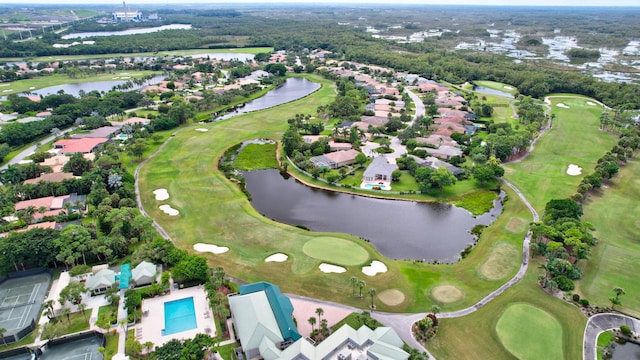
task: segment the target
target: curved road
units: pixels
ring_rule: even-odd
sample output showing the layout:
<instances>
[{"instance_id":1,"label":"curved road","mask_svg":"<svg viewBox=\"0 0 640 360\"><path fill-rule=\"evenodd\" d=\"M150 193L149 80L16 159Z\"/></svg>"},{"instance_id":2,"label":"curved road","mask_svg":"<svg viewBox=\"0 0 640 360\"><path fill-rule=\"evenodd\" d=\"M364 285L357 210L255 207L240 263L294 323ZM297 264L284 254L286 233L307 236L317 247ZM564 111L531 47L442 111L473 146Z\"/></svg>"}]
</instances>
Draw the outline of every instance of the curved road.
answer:
<instances>
[{"instance_id":1,"label":"curved road","mask_svg":"<svg viewBox=\"0 0 640 360\"><path fill-rule=\"evenodd\" d=\"M612 313L605 313L601 314L597 314L589 318L584 332L583 353L583 360L597 360L597 339L600 333L625 325L629 326L634 333L640 333L640 320L624 315Z\"/></svg>"}]
</instances>

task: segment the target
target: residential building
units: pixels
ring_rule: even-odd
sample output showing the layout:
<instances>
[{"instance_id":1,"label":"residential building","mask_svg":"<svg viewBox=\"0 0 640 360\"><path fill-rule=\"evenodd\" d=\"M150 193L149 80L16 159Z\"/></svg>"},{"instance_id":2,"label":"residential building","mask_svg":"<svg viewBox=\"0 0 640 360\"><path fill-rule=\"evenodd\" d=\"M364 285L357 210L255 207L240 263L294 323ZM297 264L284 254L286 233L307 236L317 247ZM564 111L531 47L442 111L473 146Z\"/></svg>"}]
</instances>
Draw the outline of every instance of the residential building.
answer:
<instances>
[{"instance_id":1,"label":"residential building","mask_svg":"<svg viewBox=\"0 0 640 360\"><path fill-rule=\"evenodd\" d=\"M356 162L356 157L360 152L356 150L350 149L352 150L343 150L337 151L322 155L310 158L310 161L319 167L325 167L333 169L352 164Z\"/></svg>"},{"instance_id":2,"label":"residential building","mask_svg":"<svg viewBox=\"0 0 640 360\"><path fill-rule=\"evenodd\" d=\"M396 164L390 164L387 159L383 156L377 156L372 162L365 171L363 175L363 182L367 183L380 182L392 182L392 172L398 169Z\"/></svg>"},{"instance_id":3,"label":"residential building","mask_svg":"<svg viewBox=\"0 0 640 360\"><path fill-rule=\"evenodd\" d=\"M80 153L84 154L87 153L91 153L97 148L101 145L105 143L110 139L107 138L84 138L80 139L65 139L59 140L54 143L54 149L59 149L58 153L62 155L67 154Z\"/></svg>"}]
</instances>

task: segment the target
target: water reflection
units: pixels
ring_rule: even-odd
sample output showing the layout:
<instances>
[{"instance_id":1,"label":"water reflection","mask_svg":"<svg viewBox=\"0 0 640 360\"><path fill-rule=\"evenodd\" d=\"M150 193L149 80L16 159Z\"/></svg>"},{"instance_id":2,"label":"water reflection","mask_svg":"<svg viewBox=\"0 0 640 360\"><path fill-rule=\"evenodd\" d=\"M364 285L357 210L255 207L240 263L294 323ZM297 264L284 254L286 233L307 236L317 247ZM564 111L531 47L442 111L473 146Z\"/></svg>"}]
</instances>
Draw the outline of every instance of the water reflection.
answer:
<instances>
[{"instance_id":1,"label":"water reflection","mask_svg":"<svg viewBox=\"0 0 640 360\"><path fill-rule=\"evenodd\" d=\"M495 201L494 208L490 212L475 218L467 211L449 204L437 203L421 203L370 198L307 187L293 178L284 179L276 169L245 172L247 190L251 193L253 207L263 215L276 221L292 225L302 225L314 231L343 232L367 239L377 248L379 252L389 258L449 262L457 262L461 251L474 242L474 238L468 231L478 224L491 224L503 209L499 201Z\"/></svg>"}]
</instances>

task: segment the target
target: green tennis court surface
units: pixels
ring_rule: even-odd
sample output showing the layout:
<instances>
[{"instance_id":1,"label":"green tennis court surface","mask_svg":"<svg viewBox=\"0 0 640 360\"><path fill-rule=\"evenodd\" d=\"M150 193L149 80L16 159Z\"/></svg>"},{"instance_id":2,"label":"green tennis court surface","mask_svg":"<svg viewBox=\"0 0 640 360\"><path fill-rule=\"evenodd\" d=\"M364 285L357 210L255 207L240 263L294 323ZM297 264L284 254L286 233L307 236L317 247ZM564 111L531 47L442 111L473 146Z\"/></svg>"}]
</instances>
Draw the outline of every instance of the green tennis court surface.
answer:
<instances>
[{"instance_id":1,"label":"green tennis court surface","mask_svg":"<svg viewBox=\"0 0 640 360\"><path fill-rule=\"evenodd\" d=\"M27 276L10 278L0 284L0 328L6 329L4 335L8 342L11 342L11 335L17 335L20 339L26 335L24 332L29 332L28 328L37 321L38 316L47 293L51 279L49 273L41 273Z\"/></svg>"}]
</instances>

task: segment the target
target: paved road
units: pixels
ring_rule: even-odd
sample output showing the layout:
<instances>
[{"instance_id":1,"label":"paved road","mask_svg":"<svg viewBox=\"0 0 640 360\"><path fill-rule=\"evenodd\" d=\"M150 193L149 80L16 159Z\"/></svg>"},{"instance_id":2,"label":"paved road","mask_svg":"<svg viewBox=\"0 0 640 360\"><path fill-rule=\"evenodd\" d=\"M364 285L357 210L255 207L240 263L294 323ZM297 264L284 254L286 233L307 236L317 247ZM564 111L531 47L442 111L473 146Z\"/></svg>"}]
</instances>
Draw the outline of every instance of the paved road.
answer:
<instances>
[{"instance_id":1,"label":"paved road","mask_svg":"<svg viewBox=\"0 0 640 360\"><path fill-rule=\"evenodd\" d=\"M610 329L618 328L622 325L628 325L634 333L640 333L640 320L624 315L612 313L596 314L588 319L587 325L584 332L583 351L583 360L597 360L597 339L599 334Z\"/></svg>"},{"instance_id":2,"label":"paved road","mask_svg":"<svg viewBox=\"0 0 640 360\"><path fill-rule=\"evenodd\" d=\"M40 144L45 144L54 140L58 136L51 135L41 140L36 144L30 146L15 156L5 164L0 167L0 170L4 170L10 165L17 164L24 159L34 153L39 143ZM61 131L61 136L62 135L72 130L74 128L70 128L63 131Z\"/></svg>"}]
</instances>

